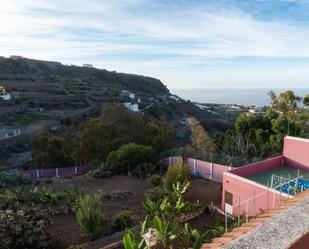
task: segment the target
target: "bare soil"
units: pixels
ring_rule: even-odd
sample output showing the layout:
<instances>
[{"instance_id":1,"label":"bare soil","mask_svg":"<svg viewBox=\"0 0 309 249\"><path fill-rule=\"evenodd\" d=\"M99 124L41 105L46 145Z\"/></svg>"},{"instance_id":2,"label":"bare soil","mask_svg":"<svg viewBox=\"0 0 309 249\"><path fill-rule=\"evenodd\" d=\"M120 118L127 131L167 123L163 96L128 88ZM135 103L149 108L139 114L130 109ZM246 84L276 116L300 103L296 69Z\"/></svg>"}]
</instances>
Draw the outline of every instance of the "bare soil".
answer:
<instances>
[{"instance_id":1,"label":"bare soil","mask_svg":"<svg viewBox=\"0 0 309 249\"><path fill-rule=\"evenodd\" d=\"M102 196L102 202L104 210L108 219L123 210L128 210L135 214L137 224L144 219L146 213L142 204L145 199L145 194L147 190L152 188L146 179L141 179L125 176L115 176L103 179L96 179L90 176L84 176L72 177L71 179L53 179L53 184L46 184L43 180L39 186L49 188L61 193L67 187L72 184L89 193L97 193ZM52 224L50 228L50 232L54 241L56 241L56 249L65 249L72 245L88 243L88 248L97 249L120 240L124 234L120 232L112 234L107 234L103 237L90 243L88 239L81 233L73 213L62 213L52 217ZM221 201L221 184L201 179L193 179L185 196L187 200L194 202L198 200L208 206L213 201L215 205L220 205ZM219 215L215 214L204 214L190 222L192 226L203 232L210 228L215 220L220 219ZM121 197L114 199L110 199L109 194L115 195Z\"/></svg>"}]
</instances>

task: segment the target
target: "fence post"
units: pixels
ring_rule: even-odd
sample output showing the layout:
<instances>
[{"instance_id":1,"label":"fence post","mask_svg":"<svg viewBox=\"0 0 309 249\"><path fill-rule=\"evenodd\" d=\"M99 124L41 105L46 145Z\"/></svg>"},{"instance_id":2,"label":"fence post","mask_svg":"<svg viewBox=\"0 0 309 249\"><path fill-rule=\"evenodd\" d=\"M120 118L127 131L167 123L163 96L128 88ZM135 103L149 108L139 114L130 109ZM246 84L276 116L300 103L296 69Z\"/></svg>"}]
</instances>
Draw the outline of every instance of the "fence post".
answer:
<instances>
[{"instance_id":1,"label":"fence post","mask_svg":"<svg viewBox=\"0 0 309 249\"><path fill-rule=\"evenodd\" d=\"M36 169L36 178L39 179L40 178L40 174L39 169Z\"/></svg>"},{"instance_id":2,"label":"fence post","mask_svg":"<svg viewBox=\"0 0 309 249\"><path fill-rule=\"evenodd\" d=\"M79 174L78 173L78 169L75 165L74 170L75 175Z\"/></svg>"},{"instance_id":3,"label":"fence post","mask_svg":"<svg viewBox=\"0 0 309 249\"><path fill-rule=\"evenodd\" d=\"M228 232L227 223L227 214L225 210L225 232L227 233Z\"/></svg>"},{"instance_id":4,"label":"fence post","mask_svg":"<svg viewBox=\"0 0 309 249\"><path fill-rule=\"evenodd\" d=\"M248 218L249 216L248 211L249 213L248 208L248 199L246 202L246 223L248 223Z\"/></svg>"},{"instance_id":5,"label":"fence post","mask_svg":"<svg viewBox=\"0 0 309 249\"><path fill-rule=\"evenodd\" d=\"M169 166L171 166L172 162L172 160L170 156L169 158Z\"/></svg>"},{"instance_id":6,"label":"fence post","mask_svg":"<svg viewBox=\"0 0 309 249\"><path fill-rule=\"evenodd\" d=\"M269 181L267 184L267 211L269 208Z\"/></svg>"},{"instance_id":7,"label":"fence post","mask_svg":"<svg viewBox=\"0 0 309 249\"><path fill-rule=\"evenodd\" d=\"M256 205L255 201L255 197L256 193L254 189L253 198L253 218L255 218L255 213L256 207L255 203Z\"/></svg>"},{"instance_id":8,"label":"fence post","mask_svg":"<svg viewBox=\"0 0 309 249\"><path fill-rule=\"evenodd\" d=\"M238 228L240 225L240 196L238 196Z\"/></svg>"},{"instance_id":9,"label":"fence post","mask_svg":"<svg viewBox=\"0 0 309 249\"><path fill-rule=\"evenodd\" d=\"M272 173L271 180L271 188L273 188L273 183L274 177Z\"/></svg>"},{"instance_id":10,"label":"fence post","mask_svg":"<svg viewBox=\"0 0 309 249\"><path fill-rule=\"evenodd\" d=\"M59 170L60 169L56 168L56 177L59 177Z\"/></svg>"},{"instance_id":11,"label":"fence post","mask_svg":"<svg viewBox=\"0 0 309 249\"><path fill-rule=\"evenodd\" d=\"M290 174L289 174L287 182L288 182L288 198L290 198Z\"/></svg>"},{"instance_id":12,"label":"fence post","mask_svg":"<svg viewBox=\"0 0 309 249\"><path fill-rule=\"evenodd\" d=\"M281 205L281 201L282 189L282 176L280 176L280 198L279 201Z\"/></svg>"},{"instance_id":13,"label":"fence post","mask_svg":"<svg viewBox=\"0 0 309 249\"><path fill-rule=\"evenodd\" d=\"M195 176L197 171L196 166L196 159L193 159L194 173Z\"/></svg>"},{"instance_id":14,"label":"fence post","mask_svg":"<svg viewBox=\"0 0 309 249\"><path fill-rule=\"evenodd\" d=\"M213 178L213 162L211 162L211 166L210 171L211 169L210 176L211 181Z\"/></svg>"}]
</instances>

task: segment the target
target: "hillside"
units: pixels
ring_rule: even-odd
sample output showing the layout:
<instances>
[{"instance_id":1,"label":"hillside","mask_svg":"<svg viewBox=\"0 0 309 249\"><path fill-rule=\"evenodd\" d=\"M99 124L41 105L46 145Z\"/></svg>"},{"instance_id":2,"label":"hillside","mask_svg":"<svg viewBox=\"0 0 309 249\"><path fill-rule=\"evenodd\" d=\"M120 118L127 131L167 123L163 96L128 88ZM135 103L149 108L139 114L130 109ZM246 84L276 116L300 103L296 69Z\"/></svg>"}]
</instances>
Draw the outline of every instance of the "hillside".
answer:
<instances>
[{"instance_id":1,"label":"hillside","mask_svg":"<svg viewBox=\"0 0 309 249\"><path fill-rule=\"evenodd\" d=\"M148 119L165 117L177 130L179 144L189 141L189 132L186 125L186 118L194 116L201 121L222 119L221 115L215 115L210 111L200 108L195 104L171 94L167 88L160 80L144 76L113 72L102 69L64 65L58 62L42 61L13 56L15 57L9 58L0 57L0 84L10 96L11 100L0 100L0 151L4 157L13 155L13 164L20 156L29 158L29 154L21 154L28 151L31 138L45 132L60 134L69 131L76 131L80 123L91 117L98 117L103 103L129 103L138 107L142 115ZM206 129L211 133L218 130L214 125L207 125ZM68 117L73 125L67 126L61 125Z\"/></svg>"}]
</instances>

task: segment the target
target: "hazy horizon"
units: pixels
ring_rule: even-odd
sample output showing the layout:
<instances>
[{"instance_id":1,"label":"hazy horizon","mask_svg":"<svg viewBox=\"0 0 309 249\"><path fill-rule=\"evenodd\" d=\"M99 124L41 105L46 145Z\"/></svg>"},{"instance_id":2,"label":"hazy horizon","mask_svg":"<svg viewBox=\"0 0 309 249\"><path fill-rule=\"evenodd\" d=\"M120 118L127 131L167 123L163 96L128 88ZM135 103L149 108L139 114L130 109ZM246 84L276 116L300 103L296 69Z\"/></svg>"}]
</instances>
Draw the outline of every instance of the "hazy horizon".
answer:
<instances>
[{"instance_id":1,"label":"hazy horizon","mask_svg":"<svg viewBox=\"0 0 309 249\"><path fill-rule=\"evenodd\" d=\"M63 63L81 65L88 62L98 68L128 73L140 74L158 78L170 88L212 88L214 84L223 88L240 88L247 87L270 88L287 87L306 88L309 81L309 6L309 1L277 0L254 0L250 1L224 0L195 1L183 0L170 1L164 0L121 0L109 1L91 0L87 1L77 0L19 0L15 1L3 1L0 6L0 19L4 25L0 25L0 56L19 55L29 58L58 61Z\"/></svg>"},{"instance_id":2,"label":"hazy horizon","mask_svg":"<svg viewBox=\"0 0 309 249\"><path fill-rule=\"evenodd\" d=\"M270 98L267 93L272 90L277 94L284 91L289 90L293 90L295 94L301 97L309 93L309 88L272 88L274 89L266 88L217 88L208 88L198 89L194 88L188 89L182 88L184 89L169 89L171 93L176 95L186 100L189 100L193 102L203 103L224 104L233 104L248 105L265 106L270 104Z\"/></svg>"}]
</instances>

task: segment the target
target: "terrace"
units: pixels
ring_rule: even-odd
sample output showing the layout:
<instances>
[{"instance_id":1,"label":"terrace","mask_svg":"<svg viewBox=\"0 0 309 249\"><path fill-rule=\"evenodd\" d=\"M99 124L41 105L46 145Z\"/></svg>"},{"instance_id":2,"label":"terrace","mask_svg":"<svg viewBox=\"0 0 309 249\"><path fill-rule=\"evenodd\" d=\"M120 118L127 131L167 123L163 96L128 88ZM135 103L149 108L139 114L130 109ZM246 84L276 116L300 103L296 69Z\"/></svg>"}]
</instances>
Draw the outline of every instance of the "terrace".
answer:
<instances>
[{"instance_id":1,"label":"terrace","mask_svg":"<svg viewBox=\"0 0 309 249\"><path fill-rule=\"evenodd\" d=\"M284 145L283 154L277 157L240 167L223 173L223 181L222 208L224 211L234 216L240 215L253 216L268 209L277 207L285 199L292 198L297 193L309 188L309 140L300 138L291 137L287 136L284 140Z\"/></svg>"}]
</instances>

